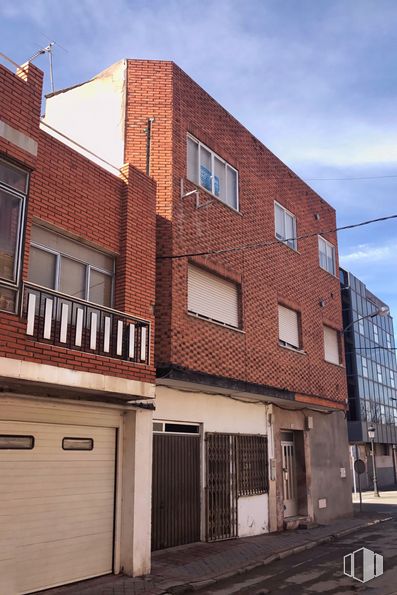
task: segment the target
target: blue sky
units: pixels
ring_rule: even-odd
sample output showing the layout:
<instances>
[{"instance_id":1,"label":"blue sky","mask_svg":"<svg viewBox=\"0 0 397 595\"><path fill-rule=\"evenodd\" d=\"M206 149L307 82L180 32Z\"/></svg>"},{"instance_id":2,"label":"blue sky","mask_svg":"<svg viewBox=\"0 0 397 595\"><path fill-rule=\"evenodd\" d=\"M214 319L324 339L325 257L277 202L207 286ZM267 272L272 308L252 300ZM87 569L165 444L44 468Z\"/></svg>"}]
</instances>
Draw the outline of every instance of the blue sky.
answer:
<instances>
[{"instance_id":1,"label":"blue sky","mask_svg":"<svg viewBox=\"0 0 397 595\"><path fill-rule=\"evenodd\" d=\"M396 67L397 37L397 2L393 0L204 0L197 2L178 0L147 1L117 0L64 0L60 2L45 0L2 0L0 7L0 50L21 63L53 38L68 50L56 48L54 56L56 89L81 82L123 57L173 59L285 162L337 209L339 226L397 212L397 71ZM364 281L371 290L389 304L397 317L397 220L339 233L341 263ZM347 178L375 178L363 180L310 180L314 178ZM35 60L38 67L47 68L46 56Z\"/></svg>"}]
</instances>

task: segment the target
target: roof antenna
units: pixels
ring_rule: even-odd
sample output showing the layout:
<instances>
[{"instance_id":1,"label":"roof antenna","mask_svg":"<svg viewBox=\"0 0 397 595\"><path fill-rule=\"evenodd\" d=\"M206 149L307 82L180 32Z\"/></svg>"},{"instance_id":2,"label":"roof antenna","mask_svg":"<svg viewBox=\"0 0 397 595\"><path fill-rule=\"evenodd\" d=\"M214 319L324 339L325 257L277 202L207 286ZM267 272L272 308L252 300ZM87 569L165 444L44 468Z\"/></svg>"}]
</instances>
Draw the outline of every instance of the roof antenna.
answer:
<instances>
[{"instance_id":1,"label":"roof antenna","mask_svg":"<svg viewBox=\"0 0 397 595\"><path fill-rule=\"evenodd\" d=\"M54 41L51 41L47 46L41 49L36 52L29 58L28 62L31 62L39 56L44 54L48 54L49 60L50 78L51 92L54 93L55 89L54 89L53 66L53 51L54 45L59 45L59 47L63 47ZM64 49L66 48L61 48Z\"/></svg>"}]
</instances>

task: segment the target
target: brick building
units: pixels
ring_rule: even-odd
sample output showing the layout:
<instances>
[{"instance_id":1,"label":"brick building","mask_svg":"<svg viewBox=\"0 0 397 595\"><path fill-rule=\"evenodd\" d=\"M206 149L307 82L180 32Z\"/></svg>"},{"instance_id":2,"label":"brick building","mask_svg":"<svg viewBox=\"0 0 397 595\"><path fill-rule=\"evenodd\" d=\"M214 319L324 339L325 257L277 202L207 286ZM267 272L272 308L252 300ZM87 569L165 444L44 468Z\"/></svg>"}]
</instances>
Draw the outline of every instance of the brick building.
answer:
<instances>
[{"instance_id":1,"label":"brick building","mask_svg":"<svg viewBox=\"0 0 397 595\"><path fill-rule=\"evenodd\" d=\"M155 295L155 182L129 164L111 173L48 134L40 125L42 94L42 72L30 63L14 71L0 65L0 475L1 479L0 592L8 595L29 592L122 569L129 574L143 574L150 569L150 515L152 410L155 388L153 307Z\"/></svg>"},{"instance_id":2,"label":"brick building","mask_svg":"<svg viewBox=\"0 0 397 595\"><path fill-rule=\"evenodd\" d=\"M154 549L203 539L212 540L263 533L307 521L324 522L351 513L351 486L345 416L347 392L340 331L342 327L336 235L325 231L336 227L334 210L174 63L158 61L123 60L86 82L48 97L45 121L117 166L127 161L157 181L157 266L155 359L157 374L156 403L154 426L152 545Z\"/></svg>"}]
</instances>

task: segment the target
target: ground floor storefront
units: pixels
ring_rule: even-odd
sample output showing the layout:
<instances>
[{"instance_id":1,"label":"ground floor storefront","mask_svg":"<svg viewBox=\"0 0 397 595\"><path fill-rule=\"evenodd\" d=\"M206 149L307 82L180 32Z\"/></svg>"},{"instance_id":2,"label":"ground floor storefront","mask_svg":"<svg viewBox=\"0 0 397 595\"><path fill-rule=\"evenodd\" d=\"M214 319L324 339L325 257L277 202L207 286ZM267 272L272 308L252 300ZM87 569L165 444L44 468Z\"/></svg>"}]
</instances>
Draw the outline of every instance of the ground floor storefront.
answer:
<instances>
[{"instance_id":1,"label":"ground floor storefront","mask_svg":"<svg viewBox=\"0 0 397 595\"><path fill-rule=\"evenodd\" d=\"M240 398L224 394L204 392L198 386L196 391L166 386L158 386L156 392L156 407L153 428L152 550L156 550L201 541L213 541L257 535L311 523L326 523L337 518L350 516L352 512L348 449L346 423L343 411L313 409L293 403L280 404L252 397Z\"/></svg>"}]
</instances>

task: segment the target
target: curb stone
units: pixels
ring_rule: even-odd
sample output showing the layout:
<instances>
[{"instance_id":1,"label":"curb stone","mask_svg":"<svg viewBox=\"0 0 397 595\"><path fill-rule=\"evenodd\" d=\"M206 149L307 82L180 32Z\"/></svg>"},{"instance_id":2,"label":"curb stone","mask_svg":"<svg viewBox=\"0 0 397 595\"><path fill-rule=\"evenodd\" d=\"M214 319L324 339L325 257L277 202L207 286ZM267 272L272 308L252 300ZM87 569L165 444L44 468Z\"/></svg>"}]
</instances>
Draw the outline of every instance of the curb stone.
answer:
<instances>
[{"instance_id":1,"label":"curb stone","mask_svg":"<svg viewBox=\"0 0 397 595\"><path fill-rule=\"evenodd\" d=\"M238 575L242 575L259 567L266 566L274 561L286 558L293 555L313 548L324 543L328 543L344 536L375 525L392 520L392 516L384 518L372 520L360 525L334 533L328 536L316 539L300 546L296 546L287 550L282 551L272 555L263 560L226 573L221 574L207 580L174 585L162 592L161 595L182 595L196 591L211 585L211 586Z\"/></svg>"},{"instance_id":2,"label":"curb stone","mask_svg":"<svg viewBox=\"0 0 397 595\"><path fill-rule=\"evenodd\" d=\"M207 579L209 580L198 581L200 582L191 583L191 587L192 586L194 591L198 591L199 590L210 586L215 584L217 580L213 579Z\"/></svg>"}]
</instances>

